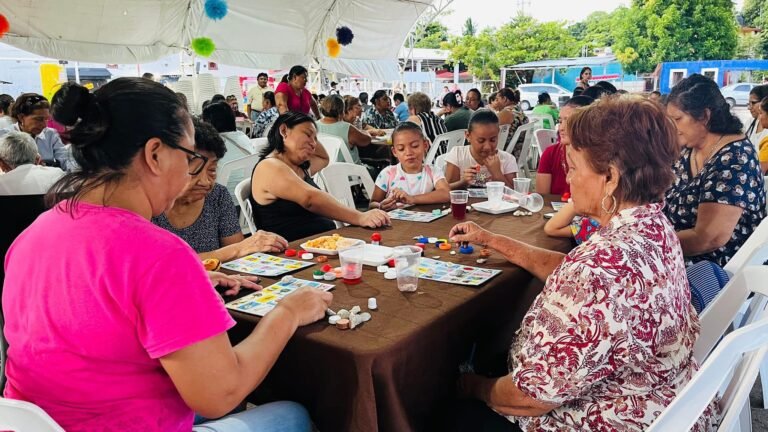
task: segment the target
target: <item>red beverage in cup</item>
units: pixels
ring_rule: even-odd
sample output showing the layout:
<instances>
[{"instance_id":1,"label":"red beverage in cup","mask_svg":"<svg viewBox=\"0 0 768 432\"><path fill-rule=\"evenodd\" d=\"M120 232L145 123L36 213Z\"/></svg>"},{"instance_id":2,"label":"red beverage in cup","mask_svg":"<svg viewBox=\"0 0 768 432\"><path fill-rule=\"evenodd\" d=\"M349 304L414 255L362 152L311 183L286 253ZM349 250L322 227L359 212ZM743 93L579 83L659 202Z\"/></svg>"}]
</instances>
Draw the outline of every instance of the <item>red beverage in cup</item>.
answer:
<instances>
[{"instance_id":1,"label":"red beverage in cup","mask_svg":"<svg viewBox=\"0 0 768 432\"><path fill-rule=\"evenodd\" d=\"M452 214L454 219L459 220L463 220L465 219L467 203L451 203L451 208Z\"/></svg>"}]
</instances>

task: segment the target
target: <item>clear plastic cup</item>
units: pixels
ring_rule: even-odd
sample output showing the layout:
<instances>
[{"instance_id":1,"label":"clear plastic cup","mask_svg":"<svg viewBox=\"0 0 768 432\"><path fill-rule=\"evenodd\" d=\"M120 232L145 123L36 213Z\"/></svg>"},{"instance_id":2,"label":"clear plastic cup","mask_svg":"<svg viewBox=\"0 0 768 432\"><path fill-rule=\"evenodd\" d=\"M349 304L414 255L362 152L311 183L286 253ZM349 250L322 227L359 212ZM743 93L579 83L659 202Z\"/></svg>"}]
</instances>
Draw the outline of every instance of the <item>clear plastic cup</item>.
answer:
<instances>
[{"instance_id":1,"label":"clear plastic cup","mask_svg":"<svg viewBox=\"0 0 768 432\"><path fill-rule=\"evenodd\" d=\"M340 247L338 250L343 281L347 284L355 284L360 283L362 276L362 270L364 255L364 249L365 242L361 240L358 240Z\"/></svg>"},{"instance_id":2,"label":"clear plastic cup","mask_svg":"<svg viewBox=\"0 0 768 432\"><path fill-rule=\"evenodd\" d=\"M486 183L486 188L488 200L491 205L497 205L501 203L503 199L505 184L505 182L493 181Z\"/></svg>"},{"instance_id":3,"label":"clear plastic cup","mask_svg":"<svg viewBox=\"0 0 768 432\"><path fill-rule=\"evenodd\" d=\"M544 207L544 201L542 196L537 193L521 193L508 187L504 187L504 200L506 201L518 203L520 207L532 212L538 212Z\"/></svg>"},{"instance_id":4,"label":"clear plastic cup","mask_svg":"<svg viewBox=\"0 0 768 432\"><path fill-rule=\"evenodd\" d=\"M465 218L467 205L469 196L469 192L465 190L450 191L451 208L452 214L454 219L459 220L464 220Z\"/></svg>"},{"instance_id":5,"label":"clear plastic cup","mask_svg":"<svg viewBox=\"0 0 768 432\"><path fill-rule=\"evenodd\" d=\"M513 181L514 190L522 194L526 194L530 192L530 188L531 180L528 178L515 178Z\"/></svg>"},{"instance_id":6,"label":"clear plastic cup","mask_svg":"<svg viewBox=\"0 0 768 432\"><path fill-rule=\"evenodd\" d=\"M397 284L400 292L413 292L417 290L418 286L419 265L422 252L422 249L416 246L399 246L394 248L394 254Z\"/></svg>"}]
</instances>

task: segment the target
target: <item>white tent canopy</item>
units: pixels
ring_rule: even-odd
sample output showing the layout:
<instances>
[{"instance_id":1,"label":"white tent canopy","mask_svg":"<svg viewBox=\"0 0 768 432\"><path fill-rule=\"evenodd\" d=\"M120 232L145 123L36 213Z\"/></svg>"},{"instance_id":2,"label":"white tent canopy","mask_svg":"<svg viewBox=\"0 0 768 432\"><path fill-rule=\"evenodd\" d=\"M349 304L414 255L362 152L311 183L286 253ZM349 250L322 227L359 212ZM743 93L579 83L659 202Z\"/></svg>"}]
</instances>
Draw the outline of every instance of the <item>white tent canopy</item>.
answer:
<instances>
[{"instance_id":1,"label":"white tent canopy","mask_svg":"<svg viewBox=\"0 0 768 432\"><path fill-rule=\"evenodd\" d=\"M393 81L399 79L398 52L412 26L433 0L228 0L229 12L221 21L211 21L203 12L204 0L0 0L0 9L9 19L11 30L1 41L27 51L51 58L103 63L146 63L186 49L193 38L203 36L212 38L217 48L210 59L224 64L262 69L288 68L296 64L311 65L315 59L322 68L342 73L361 75L382 81ZM343 25L349 27L355 34L353 43L343 48L341 55L334 59L327 56L325 42L328 37L334 37L336 28Z\"/></svg>"}]
</instances>

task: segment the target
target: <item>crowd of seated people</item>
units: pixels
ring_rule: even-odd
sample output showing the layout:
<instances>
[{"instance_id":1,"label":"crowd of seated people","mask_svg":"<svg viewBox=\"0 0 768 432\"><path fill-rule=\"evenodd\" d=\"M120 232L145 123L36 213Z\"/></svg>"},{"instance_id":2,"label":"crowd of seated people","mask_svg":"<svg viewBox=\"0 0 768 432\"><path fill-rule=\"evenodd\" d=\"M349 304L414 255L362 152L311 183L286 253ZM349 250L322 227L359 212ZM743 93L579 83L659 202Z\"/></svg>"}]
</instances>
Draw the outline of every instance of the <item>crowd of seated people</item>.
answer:
<instances>
[{"instance_id":1,"label":"crowd of seated people","mask_svg":"<svg viewBox=\"0 0 768 432\"><path fill-rule=\"evenodd\" d=\"M200 261L210 258L227 261L258 252L281 253L290 242L334 230L343 223L373 229L391 224L387 211L411 205L447 205L451 190L483 187L494 180L512 187L518 171L521 141L512 144L515 129L528 122L516 90L504 87L484 101L480 90L446 92L441 101L447 116L443 121L426 93L395 94L396 108L385 89L357 98L332 92L317 104L306 88L307 69L296 65L275 92L262 92L262 111L255 116L256 133L268 142L259 152L235 125L236 108L220 94L207 103L199 119L191 115L185 101L161 84L148 79L118 78L92 92L78 84L64 84L50 102L38 94L25 94L10 102L0 94L0 122L12 120L0 133L0 195L40 195L48 192L52 206L21 234L7 253L3 301L6 336L10 343L6 396L34 401L65 427L118 429L128 422L148 430L208 430L233 420L267 432L279 422L297 430L311 430L307 411L295 402L277 402L230 414L262 381L297 328L322 318L333 295L306 289L289 296L235 347L225 333L234 325L214 287L232 292L257 286L254 279L204 271ZM545 93L533 113L552 114L558 141L543 152L534 184L538 193L571 196L543 230L551 236L573 237L578 247L565 256L492 233L468 221L452 228L450 240L485 245L545 282L510 346L508 370L461 375L457 406L445 430L470 430L478 423L503 430L600 430L619 424L637 431L647 427L690 379L697 367L691 353L700 329L686 278L686 266L705 260L723 267L767 215L764 175L768 166L768 94L757 88L749 95L753 124L747 128L734 116L713 80L694 73L661 99L623 94L606 81L590 86L591 70L583 71L577 94L557 110ZM363 164L359 151L390 128L393 163L373 175L375 187L366 212L346 206L316 185L314 176L334 162L318 139L319 132L341 138L356 164ZM445 167L424 163L435 136L464 128L467 145L454 147L442 157ZM256 233L242 233L233 187L245 180ZM226 185L216 183L222 164L252 155L250 174L231 175ZM573 361L555 362L541 344L555 342ZM70 147L46 124L51 116L66 128ZM709 409L696 427L707 431L718 419ZM502 125L511 125L506 144L497 142ZM628 287L642 288L648 295L639 300ZM33 267L39 261L53 263L42 273ZM661 344L648 334L670 334ZM661 311L657 319L646 319L650 310ZM86 342L76 336L86 333L95 335ZM620 383L632 379L631 391ZM102 341L122 340L120 347Z\"/></svg>"}]
</instances>

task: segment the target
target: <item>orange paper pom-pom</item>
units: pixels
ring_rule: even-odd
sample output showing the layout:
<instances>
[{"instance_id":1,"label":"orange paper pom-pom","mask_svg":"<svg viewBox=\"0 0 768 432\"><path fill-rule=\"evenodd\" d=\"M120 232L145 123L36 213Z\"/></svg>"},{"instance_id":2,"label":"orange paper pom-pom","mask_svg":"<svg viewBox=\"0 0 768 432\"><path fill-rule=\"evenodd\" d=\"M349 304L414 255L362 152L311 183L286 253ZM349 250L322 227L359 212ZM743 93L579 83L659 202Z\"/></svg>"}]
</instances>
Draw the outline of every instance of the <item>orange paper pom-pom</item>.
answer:
<instances>
[{"instance_id":1,"label":"orange paper pom-pom","mask_svg":"<svg viewBox=\"0 0 768 432\"><path fill-rule=\"evenodd\" d=\"M4 15L0 14L0 37L4 36L10 29L10 25L8 20L7 19Z\"/></svg>"},{"instance_id":2,"label":"orange paper pom-pom","mask_svg":"<svg viewBox=\"0 0 768 432\"><path fill-rule=\"evenodd\" d=\"M339 56L341 51L341 46L335 38L329 38L326 42L327 51L329 56L333 58L335 58Z\"/></svg>"}]
</instances>

